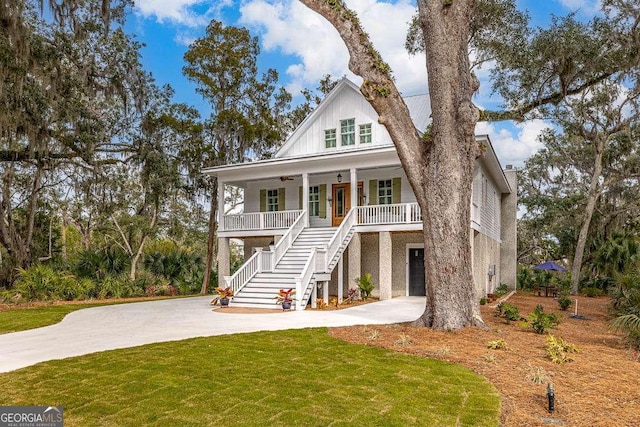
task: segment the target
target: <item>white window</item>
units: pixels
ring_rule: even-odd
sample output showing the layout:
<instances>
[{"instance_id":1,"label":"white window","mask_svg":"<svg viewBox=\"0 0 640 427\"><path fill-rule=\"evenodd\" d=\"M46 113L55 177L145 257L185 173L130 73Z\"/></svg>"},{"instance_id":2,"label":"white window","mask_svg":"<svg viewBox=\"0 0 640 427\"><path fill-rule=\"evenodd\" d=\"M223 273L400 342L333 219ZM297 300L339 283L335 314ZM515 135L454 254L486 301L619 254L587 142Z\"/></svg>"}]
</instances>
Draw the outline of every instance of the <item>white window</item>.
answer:
<instances>
[{"instance_id":1,"label":"white window","mask_svg":"<svg viewBox=\"0 0 640 427\"><path fill-rule=\"evenodd\" d=\"M278 211L278 203L279 199L278 195L278 191L279 190L276 189L272 190L267 190L267 211L270 212Z\"/></svg>"},{"instance_id":2,"label":"white window","mask_svg":"<svg viewBox=\"0 0 640 427\"><path fill-rule=\"evenodd\" d=\"M355 119L340 120L341 128L341 144L344 146L355 145Z\"/></svg>"},{"instance_id":3,"label":"white window","mask_svg":"<svg viewBox=\"0 0 640 427\"><path fill-rule=\"evenodd\" d=\"M392 179L386 180L378 180L378 204L393 204L393 190Z\"/></svg>"},{"instance_id":4,"label":"white window","mask_svg":"<svg viewBox=\"0 0 640 427\"><path fill-rule=\"evenodd\" d=\"M309 212L310 216L315 216L315 217L319 216L319 186L311 186L309 189Z\"/></svg>"},{"instance_id":5,"label":"white window","mask_svg":"<svg viewBox=\"0 0 640 427\"><path fill-rule=\"evenodd\" d=\"M360 144L371 143L372 141L372 128L370 123L368 124L359 125L359 136Z\"/></svg>"},{"instance_id":6,"label":"white window","mask_svg":"<svg viewBox=\"0 0 640 427\"><path fill-rule=\"evenodd\" d=\"M325 131L325 144L326 148L332 148L336 147L336 129L328 129L326 130Z\"/></svg>"}]
</instances>

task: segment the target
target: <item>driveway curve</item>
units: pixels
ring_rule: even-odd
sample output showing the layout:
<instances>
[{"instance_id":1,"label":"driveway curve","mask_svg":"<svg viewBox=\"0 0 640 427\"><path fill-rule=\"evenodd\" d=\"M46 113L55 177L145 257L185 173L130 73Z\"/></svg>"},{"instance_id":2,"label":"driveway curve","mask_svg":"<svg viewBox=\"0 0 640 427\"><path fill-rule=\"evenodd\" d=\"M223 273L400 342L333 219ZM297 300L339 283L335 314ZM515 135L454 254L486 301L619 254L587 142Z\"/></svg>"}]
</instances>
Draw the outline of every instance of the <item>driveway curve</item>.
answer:
<instances>
[{"instance_id":1,"label":"driveway curve","mask_svg":"<svg viewBox=\"0 0 640 427\"><path fill-rule=\"evenodd\" d=\"M79 310L68 314L60 323L42 328L8 334L0 335L0 372L6 372L33 365L40 362L78 356L96 352L137 346L151 343L173 341L191 338L272 330L296 329L310 327L331 327L374 324L384 324L413 321L423 313L425 302L424 297L403 297L357 306L335 311L299 311L250 314L226 313L222 310L211 311L210 296L132 303L97 307Z\"/></svg>"}]
</instances>

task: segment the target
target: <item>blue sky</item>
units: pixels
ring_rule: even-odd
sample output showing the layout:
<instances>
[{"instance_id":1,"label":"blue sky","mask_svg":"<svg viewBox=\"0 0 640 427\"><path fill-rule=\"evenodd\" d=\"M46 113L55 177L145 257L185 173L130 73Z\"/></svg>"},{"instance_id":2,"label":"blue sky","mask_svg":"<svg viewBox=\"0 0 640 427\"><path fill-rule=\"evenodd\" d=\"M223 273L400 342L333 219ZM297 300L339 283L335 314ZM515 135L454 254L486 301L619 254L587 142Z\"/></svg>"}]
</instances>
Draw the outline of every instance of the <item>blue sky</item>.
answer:
<instances>
[{"instance_id":1,"label":"blue sky","mask_svg":"<svg viewBox=\"0 0 640 427\"><path fill-rule=\"evenodd\" d=\"M328 73L337 78L346 75L358 81L347 69L347 51L334 29L322 18L295 0L138 0L127 22L127 30L146 46L142 51L142 63L160 85L168 83L177 91L173 101L187 103L198 108L204 116L210 111L194 88L182 75L183 55L192 41L204 35L206 26L211 19L218 19L226 24L246 27L260 39L261 54L258 60L260 69L274 68L278 70L281 84L296 96L302 88L315 88L319 79ZM397 84L402 93L409 95L426 92L426 72L423 57L408 55L404 49L404 40L409 20L415 12L415 0L346 0L347 5L357 12L373 43L393 69ZM477 134L489 134L502 164L521 166L524 160L541 147L535 138L547 125L539 120L515 125L508 123L478 123ZM535 25L546 26L552 14L561 15L577 10L580 17L591 17L599 8L600 0L516 0L520 9L528 9ZM499 101L490 92L487 76L480 73L481 89L475 101L479 106L497 105Z\"/></svg>"}]
</instances>

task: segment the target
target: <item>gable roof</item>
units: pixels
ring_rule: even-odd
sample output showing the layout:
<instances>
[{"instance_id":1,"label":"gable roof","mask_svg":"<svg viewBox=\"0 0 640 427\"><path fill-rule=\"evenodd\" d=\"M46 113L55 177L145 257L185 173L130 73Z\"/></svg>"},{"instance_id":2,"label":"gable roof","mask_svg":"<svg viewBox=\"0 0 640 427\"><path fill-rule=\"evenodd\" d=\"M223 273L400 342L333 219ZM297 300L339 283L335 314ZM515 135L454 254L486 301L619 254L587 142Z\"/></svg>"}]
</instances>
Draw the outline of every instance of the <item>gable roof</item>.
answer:
<instances>
[{"instance_id":1,"label":"gable roof","mask_svg":"<svg viewBox=\"0 0 640 427\"><path fill-rule=\"evenodd\" d=\"M328 107L332 102L343 91L350 90L362 97L359 87L353 82L344 76L320 103L315 110L304 119L275 154L273 158L279 158L284 157L284 155L298 139L315 121ZM422 133L426 130L431 117L430 99L428 94L422 94L405 97L403 99L408 108L412 120L418 131Z\"/></svg>"}]
</instances>

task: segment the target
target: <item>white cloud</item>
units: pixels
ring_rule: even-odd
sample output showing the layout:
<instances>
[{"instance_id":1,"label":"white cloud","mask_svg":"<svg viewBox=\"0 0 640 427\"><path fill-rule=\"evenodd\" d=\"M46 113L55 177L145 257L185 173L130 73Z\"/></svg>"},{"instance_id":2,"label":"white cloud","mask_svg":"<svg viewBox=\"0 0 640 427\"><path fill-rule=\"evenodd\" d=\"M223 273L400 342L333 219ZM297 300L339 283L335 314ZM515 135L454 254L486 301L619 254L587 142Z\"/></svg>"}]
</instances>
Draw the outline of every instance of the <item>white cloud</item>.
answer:
<instances>
[{"instance_id":1,"label":"white cloud","mask_svg":"<svg viewBox=\"0 0 640 427\"><path fill-rule=\"evenodd\" d=\"M192 8L207 2L204 0L138 0L135 7L137 13L146 18L155 17L158 22L170 22L183 25L192 26L199 26L206 25L210 19L207 17L208 13L204 15L193 12ZM230 5L230 0L224 0L214 7L218 8Z\"/></svg>"},{"instance_id":2,"label":"white cloud","mask_svg":"<svg viewBox=\"0 0 640 427\"><path fill-rule=\"evenodd\" d=\"M335 29L322 17L304 6L299 1L289 0L249 0L242 5L240 23L260 31L263 48L267 51L281 52L299 58L299 62L288 67L287 72L292 81L289 89L304 87L314 84L327 73L337 78L343 75L352 76L348 69L348 51ZM403 47L409 20L415 11L415 7L407 0L402 0L395 4L372 0L347 0L347 5L357 13L365 29L369 34L374 45L393 69L399 89L407 94L426 92L426 71L423 57L410 57Z\"/></svg>"},{"instance_id":3,"label":"white cloud","mask_svg":"<svg viewBox=\"0 0 640 427\"><path fill-rule=\"evenodd\" d=\"M479 122L476 127L476 134L482 135L486 133L489 137L496 152L496 154L502 165L512 164L516 167L522 167L526 159L543 147L542 143L537 138L544 129L550 127L550 124L542 120L530 120L513 126L507 125L503 122L499 123Z\"/></svg>"},{"instance_id":4,"label":"white cloud","mask_svg":"<svg viewBox=\"0 0 640 427\"><path fill-rule=\"evenodd\" d=\"M568 9L572 11L577 11L584 15L589 16L593 16L599 13L602 4L601 0L558 0L561 5Z\"/></svg>"}]
</instances>

